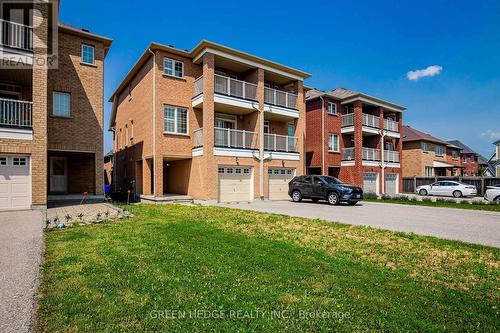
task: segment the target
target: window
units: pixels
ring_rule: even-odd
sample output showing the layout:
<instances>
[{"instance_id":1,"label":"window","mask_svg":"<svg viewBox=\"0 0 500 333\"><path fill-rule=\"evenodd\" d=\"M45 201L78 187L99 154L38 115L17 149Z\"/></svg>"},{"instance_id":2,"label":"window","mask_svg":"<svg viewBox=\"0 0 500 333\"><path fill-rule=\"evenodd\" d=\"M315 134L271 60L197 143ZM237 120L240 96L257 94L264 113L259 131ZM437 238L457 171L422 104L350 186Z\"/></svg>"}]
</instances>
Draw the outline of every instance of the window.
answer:
<instances>
[{"instance_id":1,"label":"window","mask_svg":"<svg viewBox=\"0 0 500 333\"><path fill-rule=\"evenodd\" d=\"M327 113L331 115L337 115L337 104L330 102L328 104L328 109Z\"/></svg>"},{"instance_id":2,"label":"window","mask_svg":"<svg viewBox=\"0 0 500 333\"><path fill-rule=\"evenodd\" d=\"M127 146L129 141L129 137L128 126L129 125L125 124L125 140L124 145Z\"/></svg>"},{"instance_id":3,"label":"window","mask_svg":"<svg viewBox=\"0 0 500 333\"><path fill-rule=\"evenodd\" d=\"M268 121L264 121L264 134L269 134L270 124L270 122Z\"/></svg>"},{"instance_id":4,"label":"window","mask_svg":"<svg viewBox=\"0 0 500 333\"><path fill-rule=\"evenodd\" d=\"M287 172L288 175L292 175L292 170L290 169L288 169Z\"/></svg>"},{"instance_id":5,"label":"window","mask_svg":"<svg viewBox=\"0 0 500 333\"><path fill-rule=\"evenodd\" d=\"M16 166L25 166L26 164L26 158L24 157L14 157L13 160L13 165Z\"/></svg>"},{"instance_id":6,"label":"window","mask_svg":"<svg viewBox=\"0 0 500 333\"><path fill-rule=\"evenodd\" d=\"M66 93L58 92L54 92L53 95L53 115L63 117L70 117L70 108L71 98L70 94Z\"/></svg>"},{"instance_id":7,"label":"window","mask_svg":"<svg viewBox=\"0 0 500 333\"><path fill-rule=\"evenodd\" d=\"M233 174L233 168L227 168L226 171L227 174Z\"/></svg>"},{"instance_id":8,"label":"window","mask_svg":"<svg viewBox=\"0 0 500 333\"><path fill-rule=\"evenodd\" d=\"M421 144L422 149L424 152L428 152L429 150L429 143L425 142L422 142L422 146Z\"/></svg>"},{"instance_id":9,"label":"window","mask_svg":"<svg viewBox=\"0 0 500 333\"><path fill-rule=\"evenodd\" d=\"M83 62L81 63L94 65L95 63L94 51L94 47L89 45L82 45L81 54L81 61Z\"/></svg>"},{"instance_id":10,"label":"window","mask_svg":"<svg viewBox=\"0 0 500 333\"><path fill-rule=\"evenodd\" d=\"M181 134L188 134L187 129L187 109L171 106L164 106L164 130L166 133Z\"/></svg>"},{"instance_id":11,"label":"window","mask_svg":"<svg viewBox=\"0 0 500 333\"><path fill-rule=\"evenodd\" d=\"M385 150L390 151L394 151L394 144L391 142L385 142Z\"/></svg>"},{"instance_id":12,"label":"window","mask_svg":"<svg viewBox=\"0 0 500 333\"><path fill-rule=\"evenodd\" d=\"M183 78L184 76L184 63L179 61L174 60L169 58L164 58L164 74L170 76L178 77L179 78Z\"/></svg>"},{"instance_id":13,"label":"window","mask_svg":"<svg viewBox=\"0 0 500 333\"><path fill-rule=\"evenodd\" d=\"M7 158L5 157L0 157L0 166L6 166L7 164Z\"/></svg>"},{"instance_id":14,"label":"window","mask_svg":"<svg viewBox=\"0 0 500 333\"><path fill-rule=\"evenodd\" d=\"M250 169L246 168L244 170L244 174L250 174Z\"/></svg>"},{"instance_id":15,"label":"window","mask_svg":"<svg viewBox=\"0 0 500 333\"><path fill-rule=\"evenodd\" d=\"M435 154L438 156L443 156L444 154L444 150L443 146L437 145L435 147Z\"/></svg>"},{"instance_id":16,"label":"window","mask_svg":"<svg viewBox=\"0 0 500 333\"><path fill-rule=\"evenodd\" d=\"M286 170L285 169L281 169L283 170L280 170L281 175L285 175L286 174Z\"/></svg>"},{"instance_id":17,"label":"window","mask_svg":"<svg viewBox=\"0 0 500 333\"><path fill-rule=\"evenodd\" d=\"M330 133L328 137L328 151L333 152L339 152L339 136L336 134L332 134Z\"/></svg>"},{"instance_id":18,"label":"window","mask_svg":"<svg viewBox=\"0 0 500 333\"><path fill-rule=\"evenodd\" d=\"M457 151L452 151L452 158L454 159L458 159L459 157L459 152Z\"/></svg>"},{"instance_id":19,"label":"window","mask_svg":"<svg viewBox=\"0 0 500 333\"><path fill-rule=\"evenodd\" d=\"M268 175L272 175L273 174L273 170L269 169L268 170Z\"/></svg>"},{"instance_id":20,"label":"window","mask_svg":"<svg viewBox=\"0 0 500 333\"><path fill-rule=\"evenodd\" d=\"M130 120L130 140L133 140L134 136L134 125L133 120Z\"/></svg>"},{"instance_id":21,"label":"window","mask_svg":"<svg viewBox=\"0 0 500 333\"><path fill-rule=\"evenodd\" d=\"M425 167L425 175L429 177L432 177L433 175L433 168L431 167Z\"/></svg>"},{"instance_id":22,"label":"window","mask_svg":"<svg viewBox=\"0 0 500 333\"><path fill-rule=\"evenodd\" d=\"M279 169L275 169L274 172L275 175L279 175L280 171Z\"/></svg>"},{"instance_id":23,"label":"window","mask_svg":"<svg viewBox=\"0 0 500 333\"><path fill-rule=\"evenodd\" d=\"M463 163L466 163L467 161L467 157L465 156L463 156Z\"/></svg>"},{"instance_id":24,"label":"window","mask_svg":"<svg viewBox=\"0 0 500 333\"><path fill-rule=\"evenodd\" d=\"M235 171L236 174L241 174L242 173L242 169L240 168L236 168Z\"/></svg>"},{"instance_id":25,"label":"window","mask_svg":"<svg viewBox=\"0 0 500 333\"><path fill-rule=\"evenodd\" d=\"M295 126L292 124L288 124L287 130L288 136L293 137L295 134Z\"/></svg>"}]
</instances>

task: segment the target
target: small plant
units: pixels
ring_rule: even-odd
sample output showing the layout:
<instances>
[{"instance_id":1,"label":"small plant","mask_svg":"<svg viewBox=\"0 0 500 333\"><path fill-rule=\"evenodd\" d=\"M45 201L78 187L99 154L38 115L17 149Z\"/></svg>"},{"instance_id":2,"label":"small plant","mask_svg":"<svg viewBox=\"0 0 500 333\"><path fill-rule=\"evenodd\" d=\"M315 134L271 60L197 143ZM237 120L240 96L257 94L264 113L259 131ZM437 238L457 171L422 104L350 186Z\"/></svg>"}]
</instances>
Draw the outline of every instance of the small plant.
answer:
<instances>
[{"instance_id":1,"label":"small plant","mask_svg":"<svg viewBox=\"0 0 500 333\"><path fill-rule=\"evenodd\" d=\"M376 194L372 193L365 193L364 196L365 199L376 199L378 198Z\"/></svg>"},{"instance_id":2,"label":"small plant","mask_svg":"<svg viewBox=\"0 0 500 333\"><path fill-rule=\"evenodd\" d=\"M447 202L448 200L444 198L436 198L436 202Z\"/></svg>"},{"instance_id":3,"label":"small plant","mask_svg":"<svg viewBox=\"0 0 500 333\"><path fill-rule=\"evenodd\" d=\"M393 198L389 195L385 194L383 194L381 198L383 199L381 200L390 200Z\"/></svg>"},{"instance_id":4,"label":"small plant","mask_svg":"<svg viewBox=\"0 0 500 333\"><path fill-rule=\"evenodd\" d=\"M72 217L71 215L67 214L65 216L66 223L69 223L71 221Z\"/></svg>"},{"instance_id":5,"label":"small plant","mask_svg":"<svg viewBox=\"0 0 500 333\"><path fill-rule=\"evenodd\" d=\"M79 213L77 216L79 221L81 221L79 222L83 221L84 214L83 213Z\"/></svg>"},{"instance_id":6,"label":"small plant","mask_svg":"<svg viewBox=\"0 0 500 333\"><path fill-rule=\"evenodd\" d=\"M427 197L425 197L420 201L425 202L432 202L432 199Z\"/></svg>"}]
</instances>

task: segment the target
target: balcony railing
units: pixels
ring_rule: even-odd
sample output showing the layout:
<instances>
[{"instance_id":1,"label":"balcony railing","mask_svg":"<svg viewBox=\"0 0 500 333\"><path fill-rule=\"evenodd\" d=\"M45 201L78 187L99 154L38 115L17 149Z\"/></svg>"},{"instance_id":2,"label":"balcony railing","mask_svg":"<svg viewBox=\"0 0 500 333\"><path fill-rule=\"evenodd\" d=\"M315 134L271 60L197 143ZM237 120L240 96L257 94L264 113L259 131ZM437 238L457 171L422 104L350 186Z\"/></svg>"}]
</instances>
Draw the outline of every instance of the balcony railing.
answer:
<instances>
[{"instance_id":1,"label":"balcony railing","mask_svg":"<svg viewBox=\"0 0 500 333\"><path fill-rule=\"evenodd\" d=\"M195 97L203 93L203 77L201 76L195 80L194 83L194 97Z\"/></svg>"},{"instance_id":2,"label":"balcony railing","mask_svg":"<svg viewBox=\"0 0 500 333\"><path fill-rule=\"evenodd\" d=\"M254 132L242 130L238 130L221 128L215 128L215 136L214 140L217 147L237 148L248 149L255 149L257 146L257 134Z\"/></svg>"},{"instance_id":3,"label":"balcony railing","mask_svg":"<svg viewBox=\"0 0 500 333\"><path fill-rule=\"evenodd\" d=\"M257 85L255 84L220 75L215 74L214 81L215 79L215 93L223 94L234 97L257 101Z\"/></svg>"},{"instance_id":4,"label":"balcony railing","mask_svg":"<svg viewBox=\"0 0 500 333\"><path fill-rule=\"evenodd\" d=\"M384 161L386 162L399 163L400 161L400 156L398 151L394 151L386 150L384 152Z\"/></svg>"},{"instance_id":5,"label":"balcony railing","mask_svg":"<svg viewBox=\"0 0 500 333\"><path fill-rule=\"evenodd\" d=\"M33 51L33 27L28 26L21 24L0 19L0 45L28 51Z\"/></svg>"},{"instance_id":6,"label":"balcony railing","mask_svg":"<svg viewBox=\"0 0 500 333\"><path fill-rule=\"evenodd\" d=\"M342 152L342 160L345 161L351 161L355 160L355 151L353 147L349 148L344 148Z\"/></svg>"},{"instance_id":7,"label":"balcony railing","mask_svg":"<svg viewBox=\"0 0 500 333\"><path fill-rule=\"evenodd\" d=\"M384 129L395 132L399 132L399 129L398 122L394 121L390 119L384 119Z\"/></svg>"},{"instance_id":8,"label":"balcony railing","mask_svg":"<svg viewBox=\"0 0 500 333\"><path fill-rule=\"evenodd\" d=\"M378 149L370 148L363 147L363 160L370 161L380 161L380 152Z\"/></svg>"},{"instance_id":9,"label":"balcony railing","mask_svg":"<svg viewBox=\"0 0 500 333\"><path fill-rule=\"evenodd\" d=\"M375 116L368 114L363 113L362 116L362 125L371 127L376 128L380 128L380 118L377 116Z\"/></svg>"},{"instance_id":10,"label":"balcony railing","mask_svg":"<svg viewBox=\"0 0 500 333\"><path fill-rule=\"evenodd\" d=\"M265 103L273 105L281 106L287 108L297 109L297 95L295 94L266 87L265 86L264 93L264 99Z\"/></svg>"},{"instance_id":11,"label":"balcony railing","mask_svg":"<svg viewBox=\"0 0 500 333\"><path fill-rule=\"evenodd\" d=\"M342 115L342 127L346 127L353 126L354 124L354 114L352 113L350 114L348 114Z\"/></svg>"},{"instance_id":12,"label":"balcony railing","mask_svg":"<svg viewBox=\"0 0 500 333\"><path fill-rule=\"evenodd\" d=\"M203 147L203 128L199 128L193 131L193 138L194 142L193 143L193 147L196 148Z\"/></svg>"},{"instance_id":13,"label":"balcony railing","mask_svg":"<svg viewBox=\"0 0 500 333\"><path fill-rule=\"evenodd\" d=\"M28 128L32 128L32 102L6 99L0 99L0 126L24 127Z\"/></svg>"},{"instance_id":14,"label":"balcony railing","mask_svg":"<svg viewBox=\"0 0 500 333\"><path fill-rule=\"evenodd\" d=\"M297 148L298 138L290 136L281 135L273 134L264 134L264 149L269 151L290 152L296 152Z\"/></svg>"}]
</instances>

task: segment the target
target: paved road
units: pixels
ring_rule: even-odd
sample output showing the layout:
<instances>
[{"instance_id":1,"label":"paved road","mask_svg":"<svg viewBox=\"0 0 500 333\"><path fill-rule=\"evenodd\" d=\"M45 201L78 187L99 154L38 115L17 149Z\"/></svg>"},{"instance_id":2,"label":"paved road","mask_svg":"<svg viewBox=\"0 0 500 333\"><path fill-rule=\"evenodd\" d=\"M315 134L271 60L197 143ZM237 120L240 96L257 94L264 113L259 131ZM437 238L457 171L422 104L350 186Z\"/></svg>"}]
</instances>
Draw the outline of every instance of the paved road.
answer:
<instances>
[{"instance_id":1,"label":"paved road","mask_svg":"<svg viewBox=\"0 0 500 333\"><path fill-rule=\"evenodd\" d=\"M39 270L41 262L43 246L43 229L42 213L38 211L20 211L16 212L0 212L0 332L29 332L33 329L35 307L34 296L38 286Z\"/></svg>"},{"instance_id":2,"label":"paved road","mask_svg":"<svg viewBox=\"0 0 500 333\"><path fill-rule=\"evenodd\" d=\"M402 205L394 204L365 202L354 206L341 205L337 206L330 206L325 203L313 203L309 201L297 203L282 201L256 201L252 203L232 204L219 204L219 206L274 213L301 217L314 218L354 225L370 226L394 231L411 232L416 234L436 237L496 247L500 247L500 213L458 209Z\"/></svg>"}]
</instances>

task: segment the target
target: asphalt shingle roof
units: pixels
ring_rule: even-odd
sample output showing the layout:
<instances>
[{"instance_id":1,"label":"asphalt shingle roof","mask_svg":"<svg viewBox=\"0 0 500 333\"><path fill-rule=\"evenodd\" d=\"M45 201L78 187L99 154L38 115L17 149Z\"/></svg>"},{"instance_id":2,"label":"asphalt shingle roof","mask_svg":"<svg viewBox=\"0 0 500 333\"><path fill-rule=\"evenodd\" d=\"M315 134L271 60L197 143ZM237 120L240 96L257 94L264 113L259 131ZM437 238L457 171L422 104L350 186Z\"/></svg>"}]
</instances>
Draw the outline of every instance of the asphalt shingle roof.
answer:
<instances>
[{"instance_id":1,"label":"asphalt shingle roof","mask_svg":"<svg viewBox=\"0 0 500 333\"><path fill-rule=\"evenodd\" d=\"M459 147L462 149L462 153L469 154L474 154L479 155L469 147L461 142L462 141L456 140L448 140L450 141L446 141L451 144Z\"/></svg>"},{"instance_id":2,"label":"asphalt shingle roof","mask_svg":"<svg viewBox=\"0 0 500 333\"><path fill-rule=\"evenodd\" d=\"M435 137L431 135L417 130L407 125L403 125L403 142L418 141L427 141L442 144L447 146L450 144L449 143L445 141Z\"/></svg>"}]
</instances>

